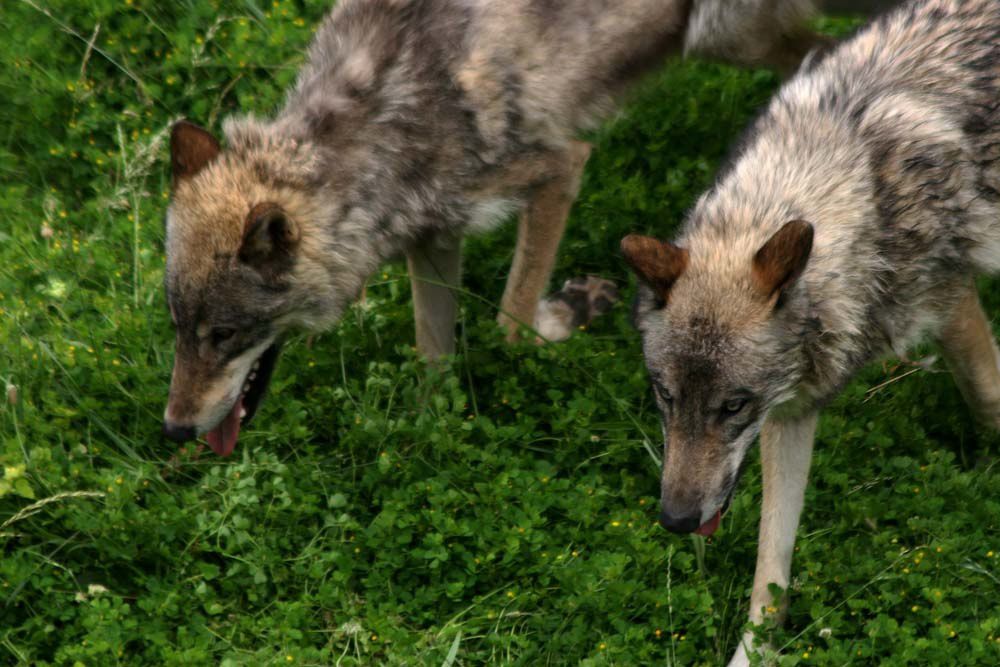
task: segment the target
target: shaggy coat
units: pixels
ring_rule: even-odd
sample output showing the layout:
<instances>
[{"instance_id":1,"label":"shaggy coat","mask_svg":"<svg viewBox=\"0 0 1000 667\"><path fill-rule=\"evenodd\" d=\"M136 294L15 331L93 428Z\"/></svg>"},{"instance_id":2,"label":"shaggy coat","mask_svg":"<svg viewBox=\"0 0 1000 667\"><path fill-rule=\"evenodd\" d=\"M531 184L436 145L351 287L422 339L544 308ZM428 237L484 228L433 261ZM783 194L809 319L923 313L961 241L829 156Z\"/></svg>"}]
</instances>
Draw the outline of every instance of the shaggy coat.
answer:
<instances>
[{"instance_id":1,"label":"shaggy coat","mask_svg":"<svg viewBox=\"0 0 1000 667\"><path fill-rule=\"evenodd\" d=\"M1000 425L1000 357L975 293L974 277L1000 271L1000 4L994 0L924 0L910 3L884 16L827 56L815 58L781 89L749 131L713 187L699 199L674 244L634 235L623 240L624 253L643 283L635 314L664 422L663 524L674 531L712 533L729 501L749 447L761 432L765 489L760 551L750 619L760 622L760 608L771 604L768 583L786 587L817 413L866 364L889 351L900 355L928 336L940 342L964 394L986 423Z\"/></svg>"},{"instance_id":2,"label":"shaggy coat","mask_svg":"<svg viewBox=\"0 0 1000 667\"><path fill-rule=\"evenodd\" d=\"M682 49L757 63L799 61L809 34L801 25L814 8L809 0L617 0L341 0L318 29L296 83L273 119L237 116L224 122L224 145L194 123L178 122L172 134L173 193L166 217L166 292L177 331L175 364L165 425L167 435L180 441L208 432L210 444L221 453L231 452L242 420L252 416L269 377L282 335L291 328L319 330L333 325L359 296L367 278L386 260L405 253L412 275L418 348L430 358L453 351L461 235L490 227L515 211L524 212L500 319L513 338L520 324L530 325L554 263L555 253L590 148L574 138L613 111L615 99L644 71Z\"/></svg>"}]
</instances>

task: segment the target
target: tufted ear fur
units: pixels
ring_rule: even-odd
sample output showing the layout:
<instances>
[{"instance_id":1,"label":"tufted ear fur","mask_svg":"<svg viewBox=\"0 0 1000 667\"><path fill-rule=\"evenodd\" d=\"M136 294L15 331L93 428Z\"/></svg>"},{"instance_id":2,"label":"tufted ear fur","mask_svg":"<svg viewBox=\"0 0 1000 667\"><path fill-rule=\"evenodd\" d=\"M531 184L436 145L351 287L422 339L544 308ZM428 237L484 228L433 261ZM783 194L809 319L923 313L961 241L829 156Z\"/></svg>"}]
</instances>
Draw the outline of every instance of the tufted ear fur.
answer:
<instances>
[{"instance_id":1,"label":"tufted ear fur","mask_svg":"<svg viewBox=\"0 0 1000 667\"><path fill-rule=\"evenodd\" d=\"M668 300L670 290L688 265L688 251L669 242L642 235L631 234L621 240L621 249L626 261L638 276L640 280L653 290L660 305L665 305Z\"/></svg>"},{"instance_id":2,"label":"tufted ear fur","mask_svg":"<svg viewBox=\"0 0 1000 667\"><path fill-rule=\"evenodd\" d=\"M811 224L801 220L793 220L784 225L758 250L753 259L752 278L755 287L768 298L778 298L781 292L792 286L805 269L811 252L814 232Z\"/></svg>"},{"instance_id":3,"label":"tufted ear fur","mask_svg":"<svg viewBox=\"0 0 1000 667\"><path fill-rule=\"evenodd\" d=\"M243 241L239 253L239 259L252 267L269 279L275 279L288 272L294 263L295 253L300 237L300 231L298 227L276 203L266 202L255 205L249 212L245 224Z\"/></svg>"},{"instance_id":4,"label":"tufted ear fur","mask_svg":"<svg viewBox=\"0 0 1000 667\"><path fill-rule=\"evenodd\" d=\"M175 187L181 180L194 176L217 157L221 149L219 142L206 130L196 124L182 119L172 126L170 144L171 161L173 182Z\"/></svg>"}]
</instances>

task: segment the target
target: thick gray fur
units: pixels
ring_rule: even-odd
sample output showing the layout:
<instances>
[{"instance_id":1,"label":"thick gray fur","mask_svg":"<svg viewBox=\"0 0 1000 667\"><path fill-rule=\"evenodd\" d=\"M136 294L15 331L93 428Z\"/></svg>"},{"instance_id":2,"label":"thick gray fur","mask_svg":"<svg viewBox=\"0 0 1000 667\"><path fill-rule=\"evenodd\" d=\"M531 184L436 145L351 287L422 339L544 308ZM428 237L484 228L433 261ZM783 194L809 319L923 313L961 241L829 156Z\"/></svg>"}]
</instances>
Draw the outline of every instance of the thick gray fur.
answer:
<instances>
[{"instance_id":1,"label":"thick gray fur","mask_svg":"<svg viewBox=\"0 0 1000 667\"><path fill-rule=\"evenodd\" d=\"M1000 426L1000 355L975 293L975 276L1000 271L1000 3L993 0L920 0L894 10L827 55L817 57L784 86L751 128L715 186L699 199L674 245L635 237L622 244L630 261L647 278L635 308L646 360L662 414L665 439L662 507L664 524L675 530L712 532L732 493L750 446L760 432L764 486L759 553L749 616L754 623L782 613L783 605L772 600L769 584L787 588L794 537L803 499L817 413L867 363L890 352L902 355L922 339L940 340L961 389L985 423ZM751 643L746 639L730 665L747 665Z\"/></svg>"}]
</instances>

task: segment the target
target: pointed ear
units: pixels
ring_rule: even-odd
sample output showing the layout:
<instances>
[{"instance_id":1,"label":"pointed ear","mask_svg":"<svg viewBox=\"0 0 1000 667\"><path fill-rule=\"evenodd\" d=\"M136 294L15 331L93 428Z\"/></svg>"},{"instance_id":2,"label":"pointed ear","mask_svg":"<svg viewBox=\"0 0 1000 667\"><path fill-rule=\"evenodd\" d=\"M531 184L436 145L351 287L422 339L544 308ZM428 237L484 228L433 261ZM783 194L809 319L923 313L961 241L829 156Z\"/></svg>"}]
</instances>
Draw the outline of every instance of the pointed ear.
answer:
<instances>
[{"instance_id":1,"label":"pointed ear","mask_svg":"<svg viewBox=\"0 0 1000 667\"><path fill-rule=\"evenodd\" d=\"M185 120L181 120L174 124L171 131L170 149L173 181L175 185L181 180L192 177L217 157L221 149L219 142L206 130L195 124Z\"/></svg>"},{"instance_id":2,"label":"pointed ear","mask_svg":"<svg viewBox=\"0 0 1000 667\"><path fill-rule=\"evenodd\" d=\"M758 250L753 259L752 278L755 286L769 299L794 284L805 268L811 252L814 232L811 224L801 220L794 220L785 224Z\"/></svg>"},{"instance_id":3,"label":"pointed ear","mask_svg":"<svg viewBox=\"0 0 1000 667\"><path fill-rule=\"evenodd\" d=\"M248 214L245 224L244 236L239 253L239 259L257 270L266 277L273 279L279 277L291 269L300 237L300 231L298 227L276 203L265 202L254 206Z\"/></svg>"},{"instance_id":4,"label":"pointed ear","mask_svg":"<svg viewBox=\"0 0 1000 667\"><path fill-rule=\"evenodd\" d=\"M621 249L626 261L644 283L654 290L658 300L665 304L673 285L687 267L688 259L688 251L669 242L659 240L651 237L631 234L621 240Z\"/></svg>"}]
</instances>

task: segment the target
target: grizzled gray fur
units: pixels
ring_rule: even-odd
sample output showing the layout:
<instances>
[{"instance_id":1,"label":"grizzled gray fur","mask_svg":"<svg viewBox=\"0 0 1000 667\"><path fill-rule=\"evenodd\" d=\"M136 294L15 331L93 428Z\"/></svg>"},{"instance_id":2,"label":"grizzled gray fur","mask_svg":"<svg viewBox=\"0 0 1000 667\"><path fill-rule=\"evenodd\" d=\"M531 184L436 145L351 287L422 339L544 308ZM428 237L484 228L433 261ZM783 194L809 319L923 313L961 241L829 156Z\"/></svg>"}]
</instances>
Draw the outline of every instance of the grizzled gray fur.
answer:
<instances>
[{"instance_id":1,"label":"grizzled gray fur","mask_svg":"<svg viewBox=\"0 0 1000 667\"><path fill-rule=\"evenodd\" d=\"M765 486L758 568L751 605L751 620L762 620L761 608L772 604L768 583L786 586L817 413L865 363L892 351L900 355L926 337L938 340L966 398L987 423L1000 426L1000 357L975 292L974 277L1000 271L1000 3L993 0L926 0L911 2L886 15L828 55L815 59L782 88L752 127L714 187L700 198L674 244L635 236L623 240L623 250L644 284L637 308L637 321L664 422L663 523L675 531L712 533L731 495L749 446L760 432ZM731 664L746 664L744 648Z\"/></svg>"},{"instance_id":2,"label":"grizzled gray fur","mask_svg":"<svg viewBox=\"0 0 1000 667\"><path fill-rule=\"evenodd\" d=\"M607 116L627 84L668 55L685 50L764 64L798 62L810 34L801 24L813 8L809 0L723 2L709 0L341 0L319 28L293 90L274 118L234 117L224 122L224 145L189 121L176 124L171 142L174 188L166 219L166 292L177 331L176 357L165 423L166 435L182 441L205 433L216 452L231 453L242 421L252 417L270 375L282 335L291 328L322 329L333 325L361 292L367 278L386 260L404 253L412 276L418 348L430 358L452 352L462 234L491 226L520 210L519 237L499 319L514 339L520 324L531 324L551 272L558 244L590 147L575 138Z\"/></svg>"}]
</instances>

